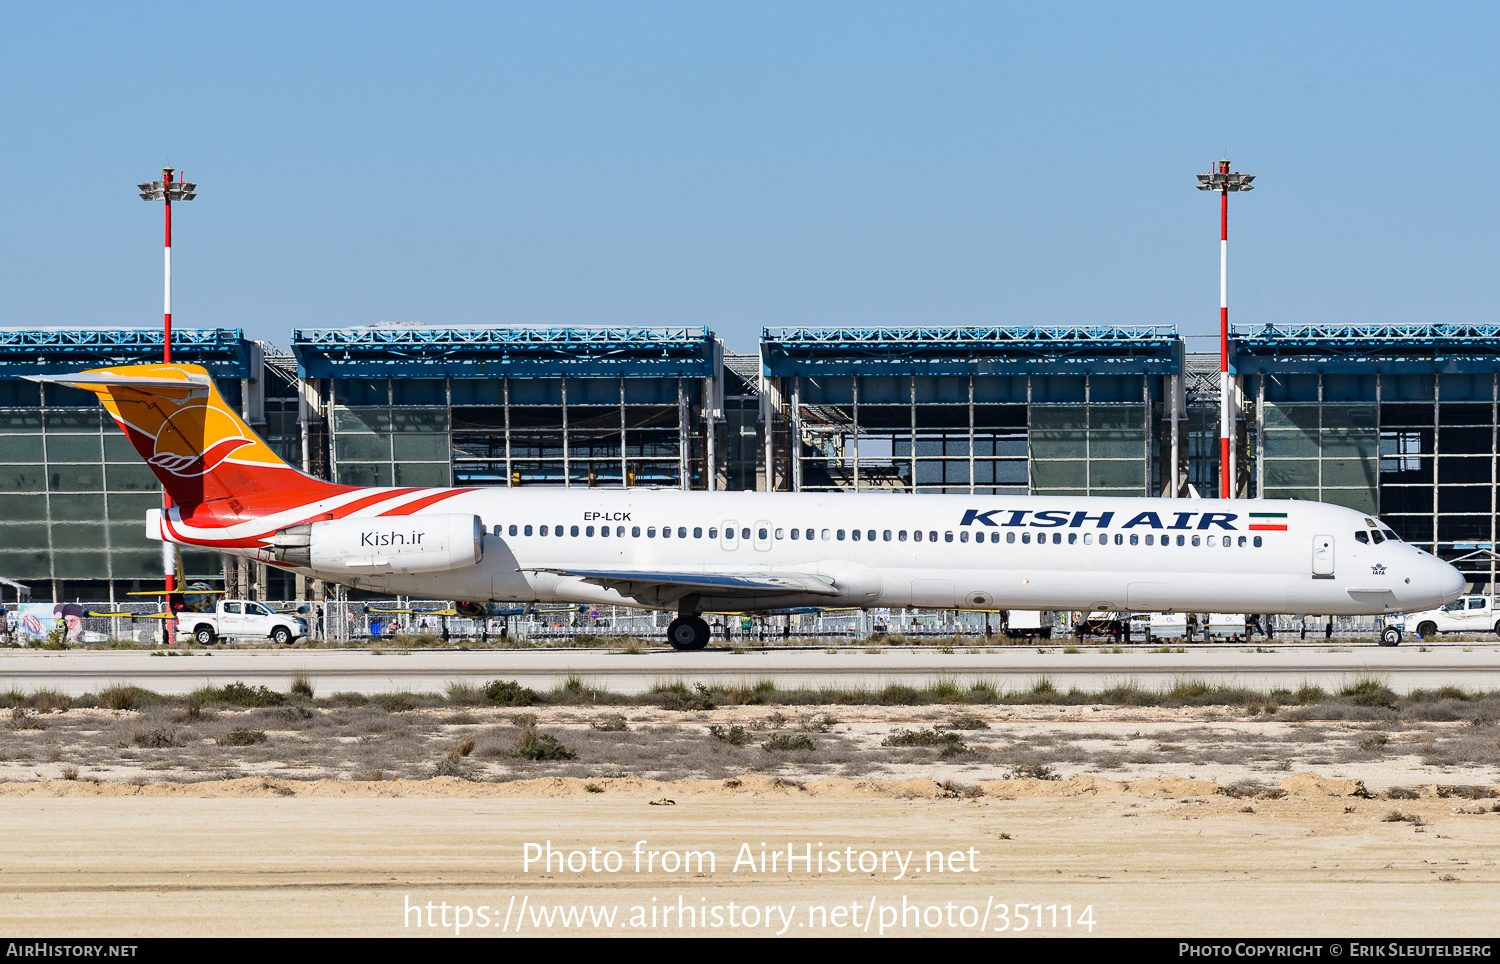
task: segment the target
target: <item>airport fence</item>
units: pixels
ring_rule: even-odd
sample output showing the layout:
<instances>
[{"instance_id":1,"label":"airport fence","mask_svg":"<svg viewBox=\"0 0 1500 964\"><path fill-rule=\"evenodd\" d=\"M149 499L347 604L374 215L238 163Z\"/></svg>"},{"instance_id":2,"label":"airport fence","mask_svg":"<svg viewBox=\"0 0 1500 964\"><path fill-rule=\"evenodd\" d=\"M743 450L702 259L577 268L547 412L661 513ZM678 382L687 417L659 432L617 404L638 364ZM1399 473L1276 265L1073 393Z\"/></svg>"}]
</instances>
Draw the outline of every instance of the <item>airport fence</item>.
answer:
<instances>
[{"instance_id":1,"label":"airport fence","mask_svg":"<svg viewBox=\"0 0 1500 964\"><path fill-rule=\"evenodd\" d=\"M663 639L674 614L615 607L540 606L524 611L498 609L480 619L455 614L451 601L398 598L386 600L266 601L267 607L303 618L308 636L338 645L374 644L392 639L421 644L472 640L492 644L589 644L619 638ZM749 616L705 614L716 641L787 645L831 641L988 639L1006 632L1003 613L905 609L811 611ZM6 604L0 642L31 647L65 640L69 645L106 646L116 642L148 646L166 642L160 602L77 602ZM1286 641L1367 638L1380 633L1382 617L1275 616L1263 619L1259 632L1241 639ZM1015 632L1019 638L1048 635L1054 642L1074 639L1079 613L1042 613L1039 628ZM1138 627L1129 638L1134 644L1148 641ZM1195 627L1192 638L1202 639L1202 632ZM1084 641L1099 642L1097 634Z\"/></svg>"}]
</instances>

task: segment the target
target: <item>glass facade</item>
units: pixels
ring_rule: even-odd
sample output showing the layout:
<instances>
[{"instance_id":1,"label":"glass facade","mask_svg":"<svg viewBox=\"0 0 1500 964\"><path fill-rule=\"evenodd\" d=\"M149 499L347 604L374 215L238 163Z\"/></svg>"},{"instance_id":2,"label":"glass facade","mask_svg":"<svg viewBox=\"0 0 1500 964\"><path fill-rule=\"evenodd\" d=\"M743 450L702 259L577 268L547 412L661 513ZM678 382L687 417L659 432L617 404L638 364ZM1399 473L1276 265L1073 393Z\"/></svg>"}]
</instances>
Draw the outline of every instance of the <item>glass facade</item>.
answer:
<instances>
[{"instance_id":1,"label":"glass facade","mask_svg":"<svg viewBox=\"0 0 1500 964\"><path fill-rule=\"evenodd\" d=\"M966 360L930 364L910 345L897 349L858 347L859 357L817 375L813 349L792 360L793 374L769 375L771 355L717 355L717 377L649 374L650 357L633 362L647 368L569 375L575 360L540 360L535 377L433 374L419 365L377 377L301 377L291 356L254 353L238 374L216 373L219 388L284 459L341 483L378 486L652 486L701 489L1142 496L1170 489L1171 397L1179 393L1177 444L1183 480L1205 497L1219 491L1217 356L1175 355L1171 375L1132 357L1096 355L1085 366L1042 352L1005 370L1009 357L978 349ZM1234 443L1240 495L1330 502L1380 516L1405 539L1464 563L1476 586L1490 582L1495 566L1500 405L1496 375L1473 361L1436 371L1386 370L1330 355L1300 368L1274 357L1238 379L1242 400ZM162 503L156 480L89 393L22 380L35 355L0 349L0 576L28 583L36 595L104 599L160 584L160 549L143 531L146 512ZM186 550L182 557L188 578L252 579L213 552ZM257 566L254 591L288 599L294 593L291 577ZM101 356L60 371L119 361Z\"/></svg>"},{"instance_id":2,"label":"glass facade","mask_svg":"<svg viewBox=\"0 0 1500 964\"><path fill-rule=\"evenodd\" d=\"M1086 495L1145 495L1151 468L1148 424L1155 418L1147 390L1148 376L1008 376L875 375L789 378L799 441L792 473L803 491L863 489L935 493Z\"/></svg>"}]
</instances>

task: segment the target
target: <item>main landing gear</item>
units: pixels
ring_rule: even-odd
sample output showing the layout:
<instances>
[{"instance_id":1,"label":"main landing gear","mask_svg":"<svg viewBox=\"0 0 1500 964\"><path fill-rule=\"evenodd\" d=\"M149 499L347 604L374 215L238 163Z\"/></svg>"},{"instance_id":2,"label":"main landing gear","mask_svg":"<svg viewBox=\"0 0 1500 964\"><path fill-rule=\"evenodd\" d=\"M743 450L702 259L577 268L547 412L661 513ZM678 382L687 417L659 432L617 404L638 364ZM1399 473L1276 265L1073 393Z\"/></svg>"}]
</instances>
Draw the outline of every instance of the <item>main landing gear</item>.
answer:
<instances>
[{"instance_id":1,"label":"main landing gear","mask_svg":"<svg viewBox=\"0 0 1500 964\"><path fill-rule=\"evenodd\" d=\"M704 619L695 615L681 615L670 623L667 633L668 642L676 651L695 651L704 649L708 644L711 634L710 627Z\"/></svg>"}]
</instances>

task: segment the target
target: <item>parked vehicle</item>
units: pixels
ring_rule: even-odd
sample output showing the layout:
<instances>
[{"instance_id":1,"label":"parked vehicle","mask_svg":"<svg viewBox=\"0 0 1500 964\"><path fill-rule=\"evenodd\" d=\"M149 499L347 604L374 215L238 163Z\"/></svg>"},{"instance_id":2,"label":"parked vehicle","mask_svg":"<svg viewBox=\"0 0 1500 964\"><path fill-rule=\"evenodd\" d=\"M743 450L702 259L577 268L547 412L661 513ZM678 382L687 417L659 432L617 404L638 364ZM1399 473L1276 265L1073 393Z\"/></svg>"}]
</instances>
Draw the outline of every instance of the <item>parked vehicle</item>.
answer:
<instances>
[{"instance_id":1,"label":"parked vehicle","mask_svg":"<svg viewBox=\"0 0 1500 964\"><path fill-rule=\"evenodd\" d=\"M1183 613L1150 613L1149 618L1148 632L1150 637L1159 639L1186 638L1189 623L1187 615Z\"/></svg>"},{"instance_id":2,"label":"parked vehicle","mask_svg":"<svg viewBox=\"0 0 1500 964\"><path fill-rule=\"evenodd\" d=\"M306 622L302 618L276 613L259 602L244 600L218 600L212 612L180 612L177 617L177 637L182 640L191 639L199 645L209 646L222 639L254 639L267 638L280 645L288 645L296 639L307 635Z\"/></svg>"},{"instance_id":3,"label":"parked vehicle","mask_svg":"<svg viewBox=\"0 0 1500 964\"><path fill-rule=\"evenodd\" d=\"M1050 638L1052 632L1050 614L1045 614L1041 611L1023 610L1009 610L1003 631L1008 638Z\"/></svg>"},{"instance_id":4,"label":"parked vehicle","mask_svg":"<svg viewBox=\"0 0 1500 964\"><path fill-rule=\"evenodd\" d=\"M1500 615L1496 611L1495 597L1487 595L1470 595L1461 597L1439 608L1406 614L1403 620L1405 628L1421 637L1428 637L1441 633L1457 632L1474 633L1500 633Z\"/></svg>"},{"instance_id":5,"label":"parked vehicle","mask_svg":"<svg viewBox=\"0 0 1500 964\"><path fill-rule=\"evenodd\" d=\"M1093 611L1083 615L1075 626L1075 635L1110 637L1116 639L1149 640L1151 632L1150 618L1148 615L1118 611Z\"/></svg>"},{"instance_id":6,"label":"parked vehicle","mask_svg":"<svg viewBox=\"0 0 1500 964\"><path fill-rule=\"evenodd\" d=\"M1246 637L1247 631L1247 616L1243 613L1208 613L1204 636L1205 640L1217 638L1236 640Z\"/></svg>"}]
</instances>

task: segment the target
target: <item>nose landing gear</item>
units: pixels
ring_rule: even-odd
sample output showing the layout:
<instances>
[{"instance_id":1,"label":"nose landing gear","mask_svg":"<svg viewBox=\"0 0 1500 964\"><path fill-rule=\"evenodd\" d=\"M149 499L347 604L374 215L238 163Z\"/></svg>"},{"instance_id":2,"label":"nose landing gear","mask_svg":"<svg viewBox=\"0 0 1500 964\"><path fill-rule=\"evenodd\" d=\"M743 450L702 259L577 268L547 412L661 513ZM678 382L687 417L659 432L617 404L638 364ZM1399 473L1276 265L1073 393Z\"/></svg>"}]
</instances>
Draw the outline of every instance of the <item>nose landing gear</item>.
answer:
<instances>
[{"instance_id":1,"label":"nose landing gear","mask_svg":"<svg viewBox=\"0 0 1500 964\"><path fill-rule=\"evenodd\" d=\"M1402 636L1400 630L1395 627L1386 627L1383 631L1380 638L1380 646L1393 647L1400 644Z\"/></svg>"}]
</instances>

